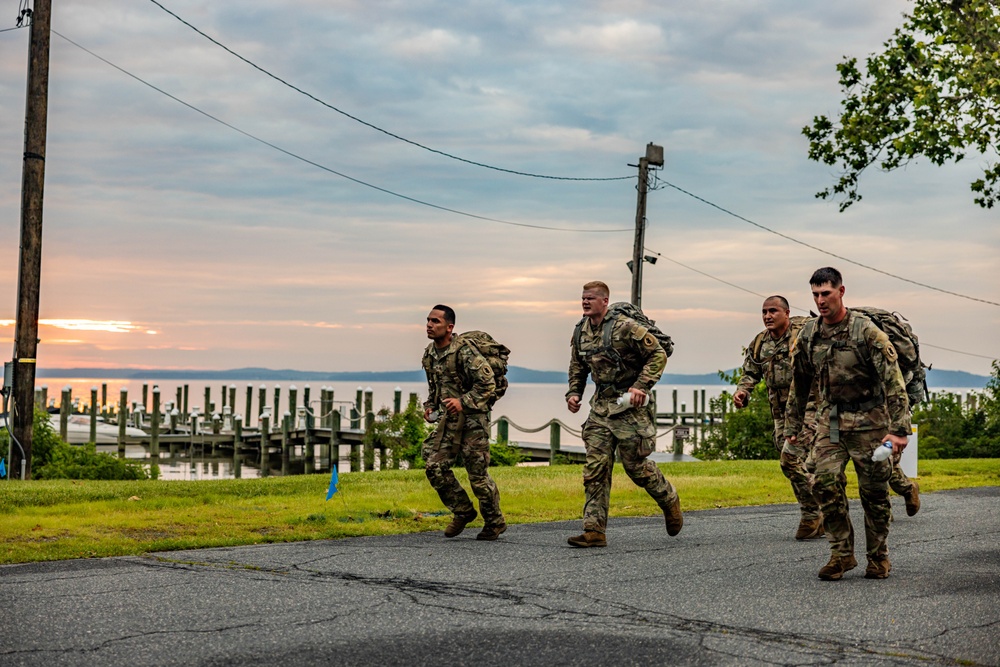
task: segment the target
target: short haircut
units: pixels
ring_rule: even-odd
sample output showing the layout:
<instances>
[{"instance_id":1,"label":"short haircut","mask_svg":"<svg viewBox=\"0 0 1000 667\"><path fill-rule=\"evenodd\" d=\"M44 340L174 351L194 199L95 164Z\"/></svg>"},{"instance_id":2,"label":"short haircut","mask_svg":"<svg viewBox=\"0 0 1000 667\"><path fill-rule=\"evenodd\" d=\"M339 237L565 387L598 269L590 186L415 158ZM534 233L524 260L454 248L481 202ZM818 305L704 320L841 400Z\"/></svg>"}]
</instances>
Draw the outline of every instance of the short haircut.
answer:
<instances>
[{"instance_id":1,"label":"short haircut","mask_svg":"<svg viewBox=\"0 0 1000 667\"><path fill-rule=\"evenodd\" d=\"M810 279L810 285L819 286L829 282L833 288L840 287L843 283L842 275L838 270L832 267L823 267L815 271Z\"/></svg>"},{"instance_id":2,"label":"short haircut","mask_svg":"<svg viewBox=\"0 0 1000 667\"><path fill-rule=\"evenodd\" d=\"M604 297L610 298L610 291L608 286L604 282L600 281L592 281L584 284L583 291L592 290L602 293Z\"/></svg>"},{"instance_id":3,"label":"short haircut","mask_svg":"<svg viewBox=\"0 0 1000 667\"><path fill-rule=\"evenodd\" d=\"M443 312L445 321L450 324L454 325L456 321L456 317L455 312L452 308L446 305L439 304L434 306L433 306L432 310L437 310Z\"/></svg>"},{"instance_id":4,"label":"short haircut","mask_svg":"<svg viewBox=\"0 0 1000 667\"><path fill-rule=\"evenodd\" d=\"M772 300L776 300L781 304L782 308L786 310L790 310L789 304L786 298L780 295L773 295L766 298L764 302L765 303Z\"/></svg>"}]
</instances>

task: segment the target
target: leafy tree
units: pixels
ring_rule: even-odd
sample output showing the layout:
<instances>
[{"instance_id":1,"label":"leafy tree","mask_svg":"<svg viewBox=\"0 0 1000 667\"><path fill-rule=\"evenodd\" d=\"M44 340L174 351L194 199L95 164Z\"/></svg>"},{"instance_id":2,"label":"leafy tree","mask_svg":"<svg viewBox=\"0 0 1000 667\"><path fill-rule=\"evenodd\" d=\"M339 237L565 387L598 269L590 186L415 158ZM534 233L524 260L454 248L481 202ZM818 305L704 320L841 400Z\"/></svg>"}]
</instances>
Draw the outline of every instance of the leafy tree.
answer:
<instances>
[{"instance_id":1,"label":"leafy tree","mask_svg":"<svg viewBox=\"0 0 1000 667\"><path fill-rule=\"evenodd\" d=\"M844 95L841 115L835 120L819 115L802 131L809 140L809 158L843 170L836 184L816 194L820 198L841 198L840 211L862 198L858 191L859 176L872 164L885 171L892 171L923 155L938 167L948 162L958 162L970 155L993 159L1000 153L1000 127L997 122L1000 111L1000 0L915 0L913 10L885 44L885 51L869 56L864 69L859 68L857 58L847 58L837 66ZM989 209L1000 199L1000 163L984 165L982 177L971 183L975 203Z\"/></svg>"},{"instance_id":2,"label":"leafy tree","mask_svg":"<svg viewBox=\"0 0 1000 667\"><path fill-rule=\"evenodd\" d=\"M778 452L774 446L773 435L774 423L770 410L766 386L761 381L751 393L747 407L736 411L732 406L732 395L726 391L710 401L710 411L715 414L725 411L722 424L713 426L695 452L695 456L704 459L778 459ZM733 385L738 385L740 378L740 369L730 374L719 370L720 377Z\"/></svg>"},{"instance_id":3,"label":"leafy tree","mask_svg":"<svg viewBox=\"0 0 1000 667\"><path fill-rule=\"evenodd\" d=\"M962 401L960 396L949 393L937 395L934 400L916 407L913 414L913 422L918 424L920 436L918 453L921 458L1000 458L1000 362L994 360L990 379L984 392L979 395L975 407Z\"/></svg>"}]
</instances>

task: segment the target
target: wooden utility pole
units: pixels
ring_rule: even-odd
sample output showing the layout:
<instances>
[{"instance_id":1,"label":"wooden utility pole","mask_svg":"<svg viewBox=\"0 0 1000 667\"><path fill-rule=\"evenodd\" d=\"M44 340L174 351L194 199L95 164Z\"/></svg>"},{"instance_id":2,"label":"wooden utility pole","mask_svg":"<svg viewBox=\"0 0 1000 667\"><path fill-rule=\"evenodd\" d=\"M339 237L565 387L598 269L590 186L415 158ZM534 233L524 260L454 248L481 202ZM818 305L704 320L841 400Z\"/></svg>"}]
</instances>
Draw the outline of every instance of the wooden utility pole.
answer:
<instances>
[{"instance_id":1,"label":"wooden utility pole","mask_svg":"<svg viewBox=\"0 0 1000 667\"><path fill-rule=\"evenodd\" d=\"M50 46L51 0L34 0L31 18L24 145L18 294L13 355L14 370L13 387L12 433L21 444L26 465L25 479L30 479L33 429L33 412L38 334L44 176L46 141L49 56ZM21 470L20 453L16 447L11 447L11 470Z\"/></svg>"},{"instance_id":2,"label":"wooden utility pole","mask_svg":"<svg viewBox=\"0 0 1000 667\"><path fill-rule=\"evenodd\" d=\"M631 303L636 306L641 308L642 277L644 258L644 236L646 217L646 204L648 185L648 171L650 166L663 166L663 147L649 143L646 148L646 155L639 160L638 188L635 237L633 256L630 266L632 274Z\"/></svg>"}]
</instances>

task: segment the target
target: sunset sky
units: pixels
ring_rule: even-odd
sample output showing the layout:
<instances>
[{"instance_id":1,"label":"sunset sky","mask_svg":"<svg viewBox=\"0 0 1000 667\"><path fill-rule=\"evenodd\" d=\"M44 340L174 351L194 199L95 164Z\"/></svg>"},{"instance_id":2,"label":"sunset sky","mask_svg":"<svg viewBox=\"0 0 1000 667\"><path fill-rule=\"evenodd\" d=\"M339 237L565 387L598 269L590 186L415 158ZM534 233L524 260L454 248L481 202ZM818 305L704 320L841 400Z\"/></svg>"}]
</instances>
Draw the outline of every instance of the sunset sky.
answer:
<instances>
[{"instance_id":1,"label":"sunset sky","mask_svg":"<svg viewBox=\"0 0 1000 667\"><path fill-rule=\"evenodd\" d=\"M458 330L486 329L513 349L511 363L536 369L565 370L583 282L600 278L612 287L612 300L628 300L635 213L635 165L650 141L665 147L666 164L648 201L646 247L661 260L645 267L644 308L676 341L670 372L699 373L734 367L760 324L760 295L783 294L800 310L812 306L807 277L819 266L834 265L845 274L846 304L882 306L908 316L933 367L989 374L990 359L1000 357L1000 307L897 280L789 241L685 194L678 187L739 216L830 253L959 295L1000 303L999 213L974 206L968 184L995 154L938 169L921 161L893 174L866 173L860 187L865 199L844 213L812 195L835 180L832 169L808 161L801 129L816 115L838 113L837 61L877 51L911 5L901 0L518 2L371 1L223 2L159 0L171 11L286 84L239 60L149 0L58 0L53 16L41 298L40 367L272 368L331 371L416 369L425 344L424 319L432 304L444 302L458 311ZM0 31L0 226L0 339L10 347L15 313L28 30ZM570 181L513 174L469 163L546 176L633 178L609 181ZM9 3L0 30L14 27L15 3Z\"/></svg>"}]
</instances>

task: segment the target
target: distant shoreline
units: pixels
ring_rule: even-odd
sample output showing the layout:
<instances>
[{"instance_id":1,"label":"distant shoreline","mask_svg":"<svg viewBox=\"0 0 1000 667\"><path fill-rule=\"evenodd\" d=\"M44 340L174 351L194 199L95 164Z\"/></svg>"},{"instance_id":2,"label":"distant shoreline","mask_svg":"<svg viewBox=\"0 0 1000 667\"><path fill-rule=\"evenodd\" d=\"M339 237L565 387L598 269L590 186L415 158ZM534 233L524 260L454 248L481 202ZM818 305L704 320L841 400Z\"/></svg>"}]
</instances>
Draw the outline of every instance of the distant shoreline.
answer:
<instances>
[{"instance_id":1,"label":"distant shoreline","mask_svg":"<svg viewBox=\"0 0 1000 667\"><path fill-rule=\"evenodd\" d=\"M275 370L266 368L249 367L224 370L104 368L39 368L36 372L36 378L72 378L158 380L212 380L350 382L425 382L425 376L423 370L371 372L358 371L332 372L305 371L290 369ZM928 385L935 388L985 388L990 377L959 371L931 369L926 376ZM566 384L567 373L559 371L541 371L512 365L508 372L508 381L515 383L543 383ZM693 374L679 374L665 373L660 380L660 384L685 385L728 385L715 373Z\"/></svg>"}]
</instances>

